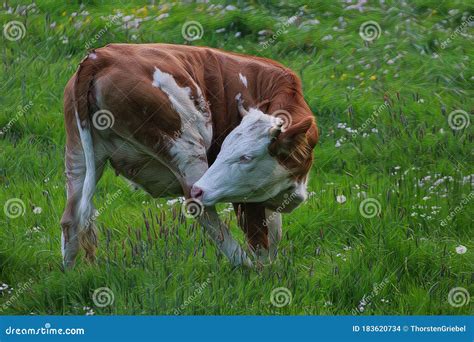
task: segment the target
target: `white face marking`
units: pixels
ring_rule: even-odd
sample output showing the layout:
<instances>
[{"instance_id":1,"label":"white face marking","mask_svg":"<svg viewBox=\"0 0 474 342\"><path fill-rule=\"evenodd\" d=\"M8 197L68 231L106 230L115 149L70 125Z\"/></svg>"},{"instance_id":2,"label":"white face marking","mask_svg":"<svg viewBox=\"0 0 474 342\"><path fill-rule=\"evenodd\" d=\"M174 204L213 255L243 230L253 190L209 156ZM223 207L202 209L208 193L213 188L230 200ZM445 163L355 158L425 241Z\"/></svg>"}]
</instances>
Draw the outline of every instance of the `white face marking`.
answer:
<instances>
[{"instance_id":1,"label":"white face marking","mask_svg":"<svg viewBox=\"0 0 474 342\"><path fill-rule=\"evenodd\" d=\"M93 53L93 52L89 54L89 57L94 60L98 59L97 58L97 57L96 53Z\"/></svg>"},{"instance_id":2,"label":"white face marking","mask_svg":"<svg viewBox=\"0 0 474 342\"><path fill-rule=\"evenodd\" d=\"M202 92L195 82L191 80L196 89L199 104L197 109L191 97L191 89L188 87L180 87L177 83L172 75L166 73L155 67L152 85L159 88L167 94L172 105L181 118L181 129L180 136L175 140L170 150L170 154L174 156L178 169L185 175L188 180L193 179L194 182L199 176L203 174L203 160L196 160L196 156L206 156L206 150L211 146L212 132L212 126L211 119L207 104L203 97ZM204 141L204 146L200 145L200 141Z\"/></svg>"},{"instance_id":3,"label":"white face marking","mask_svg":"<svg viewBox=\"0 0 474 342\"><path fill-rule=\"evenodd\" d=\"M240 80L245 87L248 88L248 82L246 77L240 73L239 72L239 76Z\"/></svg>"},{"instance_id":4,"label":"white face marking","mask_svg":"<svg viewBox=\"0 0 474 342\"><path fill-rule=\"evenodd\" d=\"M270 130L274 123L271 116L267 115L256 109L250 109L247 115L243 117L241 124L232 131L225 139L217 159L209 169L195 185L203 190L203 196L202 200L205 205L211 205L219 201L234 202L262 202L291 187L294 182L290 177L290 173L273 157L269 154L268 147L271 141Z\"/></svg>"}]
</instances>

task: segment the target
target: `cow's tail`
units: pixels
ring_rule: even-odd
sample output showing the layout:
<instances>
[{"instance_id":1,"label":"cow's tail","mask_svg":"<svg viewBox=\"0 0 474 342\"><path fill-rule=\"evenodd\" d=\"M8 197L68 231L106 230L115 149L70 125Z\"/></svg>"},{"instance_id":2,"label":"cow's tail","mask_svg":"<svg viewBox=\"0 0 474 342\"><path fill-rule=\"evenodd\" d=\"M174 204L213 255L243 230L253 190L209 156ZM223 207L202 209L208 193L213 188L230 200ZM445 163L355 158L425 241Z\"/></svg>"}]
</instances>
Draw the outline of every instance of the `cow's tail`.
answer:
<instances>
[{"instance_id":1,"label":"cow's tail","mask_svg":"<svg viewBox=\"0 0 474 342\"><path fill-rule=\"evenodd\" d=\"M78 228L78 233L79 241L86 251L93 250L97 243L94 221L94 209L92 199L95 191L96 183L96 170L94 150L92 135L92 122L89 113L89 104L88 100L97 66L92 58L90 53L79 65L74 82L73 91L73 101L75 118L79 134L82 147L85 164L85 172L80 201L77 206Z\"/></svg>"}]
</instances>

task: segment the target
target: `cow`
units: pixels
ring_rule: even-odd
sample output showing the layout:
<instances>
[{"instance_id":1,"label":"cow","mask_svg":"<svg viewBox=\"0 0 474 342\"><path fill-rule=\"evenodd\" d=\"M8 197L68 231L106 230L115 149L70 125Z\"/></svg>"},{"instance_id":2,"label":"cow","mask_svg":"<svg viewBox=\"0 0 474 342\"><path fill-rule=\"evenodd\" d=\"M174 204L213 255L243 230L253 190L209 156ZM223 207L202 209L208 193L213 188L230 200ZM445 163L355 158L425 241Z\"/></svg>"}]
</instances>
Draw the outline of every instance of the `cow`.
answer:
<instances>
[{"instance_id":1,"label":"cow","mask_svg":"<svg viewBox=\"0 0 474 342\"><path fill-rule=\"evenodd\" d=\"M233 265L253 266L255 260L260 264L274 260L282 232L281 213L291 211L306 199L308 174L313 161L313 151L318 139L318 131L314 117L303 96L300 80L291 70L269 59L227 52L212 48L164 44L111 44L88 52L67 84L64 93L64 109L66 136L65 167L67 198L64 212L61 219L63 264L66 270L73 267L80 248L84 248L86 261L94 262L97 244L93 196L106 164L110 163L115 172L143 189L155 198L184 196L191 212L219 249ZM220 219L215 207L217 202L232 202L239 225L246 234L250 253L246 252L232 236L228 228Z\"/></svg>"}]
</instances>

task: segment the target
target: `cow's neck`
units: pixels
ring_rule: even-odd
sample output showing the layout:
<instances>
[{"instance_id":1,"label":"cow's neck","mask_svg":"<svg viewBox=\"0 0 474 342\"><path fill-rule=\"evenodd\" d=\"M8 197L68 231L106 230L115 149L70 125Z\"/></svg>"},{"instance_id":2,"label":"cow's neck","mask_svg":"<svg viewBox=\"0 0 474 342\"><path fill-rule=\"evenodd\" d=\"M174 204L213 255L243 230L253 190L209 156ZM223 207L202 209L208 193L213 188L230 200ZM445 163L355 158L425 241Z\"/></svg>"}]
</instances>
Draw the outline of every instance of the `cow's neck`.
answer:
<instances>
[{"instance_id":1,"label":"cow's neck","mask_svg":"<svg viewBox=\"0 0 474 342\"><path fill-rule=\"evenodd\" d=\"M208 156L210 163L214 161L226 136L240 123L241 119L235 99L236 94L242 93L245 101L245 107L257 107L265 113L271 114L278 110L282 110L290 114L292 124L296 124L301 120L313 114L304 100L299 79L282 69L280 74L255 73L250 67L240 66L235 71L235 68L227 68L228 63L217 58L207 61L204 67L204 84L202 88L206 89L205 93L211 109L213 126L213 137L211 147L208 152ZM239 78L239 72L247 78L248 88L243 84Z\"/></svg>"}]
</instances>

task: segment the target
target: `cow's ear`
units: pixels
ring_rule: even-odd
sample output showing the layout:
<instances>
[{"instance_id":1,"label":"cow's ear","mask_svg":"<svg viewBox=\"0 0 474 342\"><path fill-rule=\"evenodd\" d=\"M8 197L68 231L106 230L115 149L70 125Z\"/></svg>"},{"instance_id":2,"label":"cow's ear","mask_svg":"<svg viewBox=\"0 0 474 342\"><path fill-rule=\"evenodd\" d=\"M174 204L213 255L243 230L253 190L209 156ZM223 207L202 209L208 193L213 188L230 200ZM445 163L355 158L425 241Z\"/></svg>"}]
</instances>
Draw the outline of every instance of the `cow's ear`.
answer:
<instances>
[{"instance_id":1,"label":"cow's ear","mask_svg":"<svg viewBox=\"0 0 474 342\"><path fill-rule=\"evenodd\" d=\"M288 155L293 152L294 149L301 145L307 145L306 133L310 128L314 121L313 117L309 117L302 120L297 123L293 124L275 138L270 146L270 152L275 155Z\"/></svg>"},{"instance_id":2,"label":"cow's ear","mask_svg":"<svg viewBox=\"0 0 474 342\"><path fill-rule=\"evenodd\" d=\"M281 136L282 139L287 138L291 138L296 136L300 134L306 134L306 133L309 129L314 121L313 117L308 117L295 124L290 125L283 133Z\"/></svg>"}]
</instances>

